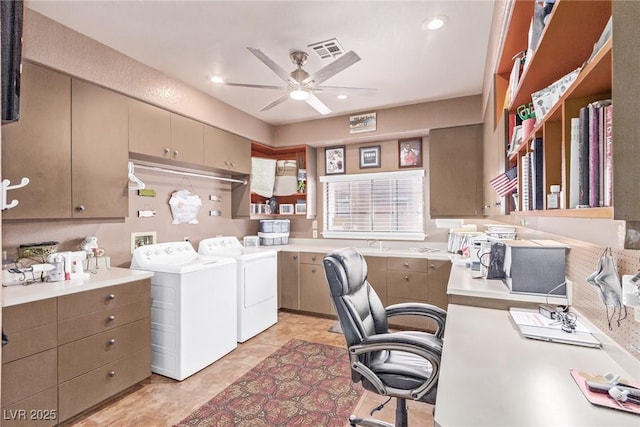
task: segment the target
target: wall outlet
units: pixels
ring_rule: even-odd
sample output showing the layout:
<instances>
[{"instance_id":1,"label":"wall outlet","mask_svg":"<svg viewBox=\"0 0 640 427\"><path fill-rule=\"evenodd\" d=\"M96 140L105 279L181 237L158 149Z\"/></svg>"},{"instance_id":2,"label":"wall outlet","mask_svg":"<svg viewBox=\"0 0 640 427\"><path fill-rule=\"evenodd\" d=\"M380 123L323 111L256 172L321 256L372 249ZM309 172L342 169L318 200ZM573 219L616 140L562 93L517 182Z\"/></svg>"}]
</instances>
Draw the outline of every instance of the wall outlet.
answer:
<instances>
[{"instance_id":1,"label":"wall outlet","mask_svg":"<svg viewBox=\"0 0 640 427\"><path fill-rule=\"evenodd\" d=\"M318 222L319 221L316 220L312 221L312 228L313 230L317 230L318 228Z\"/></svg>"},{"instance_id":2,"label":"wall outlet","mask_svg":"<svg viewBox=\"0 0 640 427\"><path fill-rule=\"evenodd\" d=\"M190 238L188 236L184 236L186 237L183 237L183 240L186 242L190 242Z\"/></svg>"},{"instance_id":3,"label":"wall outlet","mask_svg":"<svg viewBox=\"0 0 640 427\"><path fill-rule=\"evenodd\" d=\"M312 236L313 238L317 238L318 236L318 232L315 228L312 232Z\"/></svg>"}]
</instances>

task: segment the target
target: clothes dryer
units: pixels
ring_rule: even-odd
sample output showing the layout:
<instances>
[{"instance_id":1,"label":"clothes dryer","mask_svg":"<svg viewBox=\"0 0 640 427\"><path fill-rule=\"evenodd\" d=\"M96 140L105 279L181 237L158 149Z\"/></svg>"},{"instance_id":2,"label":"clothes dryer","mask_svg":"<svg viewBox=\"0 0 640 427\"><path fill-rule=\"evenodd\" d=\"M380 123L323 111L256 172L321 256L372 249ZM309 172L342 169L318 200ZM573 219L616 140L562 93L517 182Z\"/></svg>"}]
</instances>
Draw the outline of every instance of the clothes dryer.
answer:
<instances>
[{"instance_id":1,"label":"clothes dryer","mask_svg":"<svg viewBox=\"0 0 640 427\"><path fill-rule=\"evenodd\" d=\"M243 342L265 330L277 322L277 251L270 249L243 247L237 238L233 236L226 236L205 239L200 242L198 249L199 254L209 256L220 256L229 257L237 261L237 338L238 342Z\"/></svg>"}]
</instances>

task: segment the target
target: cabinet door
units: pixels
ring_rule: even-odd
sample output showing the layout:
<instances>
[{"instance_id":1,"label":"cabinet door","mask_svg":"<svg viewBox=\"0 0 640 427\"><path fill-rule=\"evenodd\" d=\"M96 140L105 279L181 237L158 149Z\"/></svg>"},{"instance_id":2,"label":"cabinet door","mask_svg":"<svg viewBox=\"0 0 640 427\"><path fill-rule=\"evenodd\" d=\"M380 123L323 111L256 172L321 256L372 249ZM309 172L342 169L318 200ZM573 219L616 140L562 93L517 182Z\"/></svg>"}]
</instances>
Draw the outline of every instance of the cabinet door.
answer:
<instances>
[{"instance_id":1,"label":"cabinet door","mask_svg":"<svg viewBox=\"0 0 640 427\"><path fill-rule=\"evenodd\" d=\"M279 291L279 307L289 309L299 309L299 292L298 288L299 280L299 266L298 262L299 256L298 252L279 252L278 254L279 266L278 279Z\"/></svg>"},{"instance_id":2,"label":"cabinet door","mask_svg":"<svg viewBox=\"0 0 640 427\"><path fill-rule=\"evenodd\" d=\"M335 315L335 310L332 303L328 286L325 278L324 271L321 265L311 264L300 264L300 309L305 311L322 314Z\"/></svg>"},{"instance_id":3,"label":"cabinet door","mask_svg":"<svg viewBox=\"0 0 640 427\"><path fill-rule=\"evenodd\" d=\"M171 114L171 159L190 163L203 164L203 139L204 125L194 120L175 114Z\"/></svg>"},{"instance_id":4,"label":"cabinet door","mask_svg":"<svg viewBox=\"0 0 640 427\"><path fill-rule=\"evenodd\" d=\"M250 174L251 170L251 142L244 138L211 126L205 126L204 133L204 164L219 169L241 174Z\"/></svg>"},{"instance_id":5,"label":"cabinet door","mask_svg":"<svg viewBox=\"0 0 640 427\"><path fill-rule=\"evenodd\" d=\"M26 219L67 218L71 216L71 81L70 77L25 61L23 68L21 91L21 113L19 121L2 126L2 178L10 180L12 186L21 182L22 177L28 177L30 182L25 188L8 191L8 199L20 201L17 206L2 213L3 219Z\"/></svg>"},{"instance_id":6,"label":"cabinet door","mask_svg":"<svg viewBox=\"0 0 640 427\"><path fill-rule=\"evenodd\" d=\"M483 214L482 205L483 196L482 171L483 160L482 125L471 125L430 130L429 143L430 177L430 210L431 218L469 216L478 216Z\"/></svg>"},{"instance_id":7,"label":"cabinet door","mask_svg":"<svg viewBox=\"0 0 640 427\"><path fill-rule=\"evenodd\" d=\"M148 104L132 99L128 99L129 113L129 151L159 157L170 158L171 146L171 127L170 112Z\"/></svg>"},{"instance_id":8,"label":"cabinet door","mask_svg":"<svg viewBox=\"0 0 640 427\"><path fill-rule=\"evenodd\" d=\"M117 93L81 80L73 79L72 84L72 198L74 218L121 217L128 217L128 178L127 173L128 151L128 117L127 98Z\"/></svg>"},{"instance_id":9,"label":"cabinet door","mask_svg":"<svg viewBox=\"0 0 640 427\"><path fill-rule=\"evenodd\" d=\"M439 261L429 260L428 283L428 302L441 308L446 310L448 305L447 287L451 268L451 261Z\"/></svg>"}]
</instances>

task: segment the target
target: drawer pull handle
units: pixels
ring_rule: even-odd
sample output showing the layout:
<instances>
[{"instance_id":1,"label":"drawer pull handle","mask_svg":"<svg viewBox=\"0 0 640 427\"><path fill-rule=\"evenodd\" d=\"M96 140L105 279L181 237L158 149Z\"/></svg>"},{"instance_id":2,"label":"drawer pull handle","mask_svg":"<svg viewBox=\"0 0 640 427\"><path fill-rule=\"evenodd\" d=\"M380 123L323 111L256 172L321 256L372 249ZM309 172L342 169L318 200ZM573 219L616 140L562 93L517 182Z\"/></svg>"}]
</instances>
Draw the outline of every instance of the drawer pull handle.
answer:
<instances>
[{"instance_id":1,"label":"drawer pull handle","mask_svg":"<svg viewBox=\"0 0 640 427\"><path fill-rule=\"evenodd\" d=\"M298 258L297 255L294 255L293 258L295 260L299 259Z\"/></svg>"},{"instance_id":2,"label":"drawer pull handle","mask_svg":"<svg viewBox=\"0 0 640 427\"><path fill-rule=\"evenodd\" d=\"M435 269L435 265L434 264L430 264L430 268L433 269Z\"/></svg>"},{"instance_id":3,"label":"drawer pull handle","mask_svg":"<svg viewBox=\"0 0 640 427\"><path fill-rule=\"evenodd\" d=\"M117 341L113 338L111 339L106 343L111 346L115 344L116 342Z\"/></svg>"},{"instance_id":4,"label":"drawer pull handle","mask_svg":"<svg viewBox=\"0 0 640 427\"><path fill-rule=\"evenodd\" d=\"M316 259L316 257L314 256L312 256L312 261L315 261Z\"/></svg>"},{"instance_id":5,"label":"drawer pull handle","mask_svg":"<svg viewBox=\"0 0 640 427\"><path fill-rule=\"evenodd\" d=\"M316 272L316 268L312 268L311 270L313 274L314 273Z\"/></svg>"},{"instance_id":6,"label":"drawer pull handle","mask_svg":"<svg viewBox=\"0 0 640 427\"><path fill-rule=\"evenodd\" d=\"M112 370L113 371L109 371L108 374L109 377L114 377L116 374L116 372Z\"/></svg>"},{"instance_id":7,"label":"drawer pull handle","mask_svg":"<svg viewBox=\"0 0 640 427\"><path fill-rule=\"evenodd\" d=\"M407 281L409 281L409 276L404 276L404 279Z\"/></svg>"},{"instance_id":8,"label":"drawer pull handle","mask_svg":"<svg viewBox=\"0 0 640 427\"><path fill-rule=\"evenodd\" d=\"M116 295L112 293L113 294L109 294L107 297L107 300L114 300L116 297Z\"/></svg>"},{"instance_id":9,"label":"drawer pull handle","mask_svg":"<svg viewBox=\"0 0 640 427\"><path fill-rule=\"evenodd\" d=\"M115 319L115 315L110 315L109 317L108 315L107 321L114 321Z\"/></svg>"},{"instance_id":10,"label":"drawer pull handle","mask_svg":"<svg viewBox=\"0 0 640 427\"><path fill-rule=\"evenodd\" d=\"M164 151L164 154L168 154L170 153L170 149L167 147L165 147L163 151Z\"/></svg>"},{"instance_id":11,"label":"drawer pull handle","mask_svg":"<svg viewBox=\"0 0 640 427\"><path fill-rule=\"evenodd\" d=\"M406 261L403 265L403 266L408 268L409 267L409 263L407 262Z\"/></svg>"}]
</instances>

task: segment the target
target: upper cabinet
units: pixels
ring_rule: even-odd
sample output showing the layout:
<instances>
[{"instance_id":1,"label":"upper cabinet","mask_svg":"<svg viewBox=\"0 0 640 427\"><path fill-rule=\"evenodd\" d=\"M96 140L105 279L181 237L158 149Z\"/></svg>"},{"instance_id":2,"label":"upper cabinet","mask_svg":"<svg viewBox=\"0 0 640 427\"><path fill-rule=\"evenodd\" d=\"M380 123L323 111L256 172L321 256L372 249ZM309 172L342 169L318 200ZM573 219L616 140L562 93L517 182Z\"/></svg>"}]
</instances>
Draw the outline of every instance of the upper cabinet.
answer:
<instances>
[{"instance_id":1,"label":"upper cabinet","mask_svg":"<svg viewBox=\"0 0 640 427\"><path fill-rule=\"evenodd\" d=\"M71 77L25 61L23 65L21 99L21 112L19 121L2 126L2 178L10 180L12 185L20 182L22 177L28 177L30 182L26 187L10 191L7 196L20 202L17 206L2 213L3 219L52 218L67 218L71 216L71 115Z\"/></svg>"},{"instance_id":2,"label":"upper cabinet","mask_svg":"<svg viewBox=\"0 0 640 427\"><path fill-rule=\"evenodd\" d=\"M516 211L520 215L536 215L613 218L614 207L619 203L618 196L613 204L602 203L576 209L572 202L583 187L578 188L578 155L574 120L573 143L572 148L572 121L580 116L580 110L597 101L612 99L612 69L613 41L601 36L612 14L612 2L608 0L581 1L557 0L545 22L538 44L530 50L518 79L511 78L515 55L527 49L529 28L534 12L534 0L513 1L511 17L507 27L495 78L495 118L500 118L506 109L507 114L505 122L508 146L505 153L507 169L517 167L518 179L517 197L507 197L507 213ZM513 138L514 129L520 122L518 111L532 102L532 94L547 88L577 69L577 78L562 86L558 101L544 109L537 101L533 106L540 113L548 108L543 118L538 118L530 133L517 144L517 138ZM601 170L598 162L605 168L604 126L602 136L597 138L603 148L596 161L591 158L586 171L581 167L580 174L589 174L589 168ZM551 185L561 185L560 210L546 203ZM619 147L632 143L637 146L637 141L630 142L622 135L613 139L613 153ZM616 174L614 188L625 185L625 180ZM614 132L620 131L616 114L612 114ZM638 55L637 49L623 52L623 56ZM627 35L614 31L616 39ZM638 89L631 85L629 89L637 95ZM614 25L619 17L613 16ZM613 99L614 104L618 105L618 99ZM614 110L622 111L622 105Z\"/></svg>"},{"instance_id":3,"label":"upper cabinet","mask_svg":"<svg viewBox=\"0 0 640 427\"><path fill-rule=\"evenodd\" d=\"M71 161L72 183L72 217L77 218L122 217L128 216L128 120L127 97L81 80L72 79L72 99L71 106L72 134L72 156Z\"/></svg>"},{"instance_id":4,"label":"upper cabinet","mask_svg":"<svg viewBox=\"0 0 640 427\"><path fill-rule=\"evenodd\" d=\"M251 141L242 137L208 125L204 127L204 164L211 167L222 170L229 171L235 174L245 174L247 175L251 173Z\"/></svg>"},{"instance_id":5,"label":"upper cabinet","mask_svg":"<svg viewBox=\"0 0 640 427\"><path fill-rule=\"evenodd\" d=\"M2 177L16 183L24 176L31 181L26 187L10 192L10 197L20 202L15 208L3 212L3 219L103 218L110 217L126 217L128 213L127 144L127 99L120 95L91 84L25 61L23 67L20 121L2 126Z\"/></svg>"},{"instance_id":6,"label":"upper cabinet","mask_svg":"<svg viewBox=\"0 0 640 427\"><path fill-rule=\"evenodd\" d=\"M129 151L158 158L200 164L202 164L204 124L140 101L129 99Z\"/></svg>"},{"instance_id":7,"label":"upper cabinet","mask_svg":"<svg viewBox=\"0 0 640 427\"><path fill-rule=\"evenodd\" d=\"M430 212L431 218L461 217L471 217L483 215L482 203L483 197L482 174L483 156L483 125L469 125L448 128L432 129L429 135Z\"/></svg>"}]
</instances>

